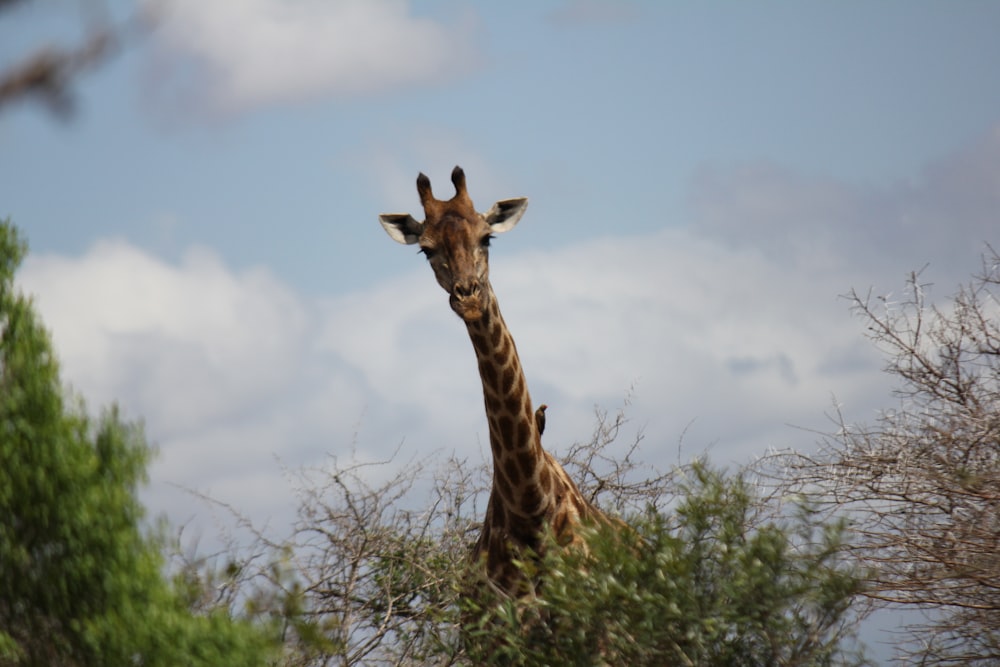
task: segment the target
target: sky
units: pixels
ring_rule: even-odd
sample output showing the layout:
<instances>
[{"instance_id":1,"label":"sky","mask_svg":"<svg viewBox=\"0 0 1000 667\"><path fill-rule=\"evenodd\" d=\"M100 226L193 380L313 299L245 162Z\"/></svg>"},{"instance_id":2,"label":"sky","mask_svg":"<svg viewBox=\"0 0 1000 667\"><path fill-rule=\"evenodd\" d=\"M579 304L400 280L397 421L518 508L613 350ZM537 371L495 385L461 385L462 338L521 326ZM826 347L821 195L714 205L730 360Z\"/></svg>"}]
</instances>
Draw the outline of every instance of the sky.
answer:
<instances>
[{"instance_id":1,"label":"sky","mask_svg":"<svg viewBox=\"0 0 1000 667\"><path fill-rule=\"evenodd\" d=\"M480 211L499 199L527 196L531 205L518 226L492 244L491 278L523 363L534 400L550 405L543 445L557 453L592 436L596 410L627 411L626 440L643 435L642 457L660 469L707 453L718 465L737 466L773 448L813 448L836 402L850 420L869 421L894 402L881 358L842 296L852 289L898 296L912 270L943 301L977 270L987 243L1000 247L1000 38L1000 4L985 1L681 2L574 0L487 4L455 0L163 0L150 7L156 25L132 32L118 55L74 82L75 114L64 120L29 102L0 108L0 217L11 217L32 249L18 277L50 327L67 382L95 411L115 401L159 449L144 496L152 513L211 532L226 521L186 490L207 494L281 533L295 511L294 488L285 471L340 460L386 460L385 476L412 461L455 455L478 463L489 450L473 348L422 257L387 238L376 218L382 212L420 212L414 179L423 170L443 195L452 166L461 165ZM89 20L125 24L137 9L131 3L94 0L78 12L72 3L28 3L0 14L0 69L47 43L78 44Z\"/></svg>"}]
</instances>

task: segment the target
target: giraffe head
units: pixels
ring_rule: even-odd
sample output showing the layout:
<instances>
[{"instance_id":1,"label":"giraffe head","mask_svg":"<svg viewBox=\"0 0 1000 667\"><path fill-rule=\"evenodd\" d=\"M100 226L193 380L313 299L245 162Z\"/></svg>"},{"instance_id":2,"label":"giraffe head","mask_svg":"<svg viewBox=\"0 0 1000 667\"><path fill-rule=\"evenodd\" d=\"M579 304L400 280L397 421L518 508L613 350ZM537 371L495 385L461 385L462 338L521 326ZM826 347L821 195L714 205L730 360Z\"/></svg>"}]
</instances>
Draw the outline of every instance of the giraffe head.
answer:
<instances>
[{"instance_id":1,"label":"giraffe head","mask_svg":"<svg viewBox=\"0 0 1000 667\"><path fill-rule=\"evenodd\" d=\"M516 225L527 207L527 198L520 198L497 201L485 214L477 213L467 192L464 171L457 165L450 176L457 193L449 200L439 200L434 197L428 177L421 173L417 180L417 189L424 212L424 221L418 221L409 214L383 214L379 216L380 223L392 239L402 244L419 244L421 252L426 256L441 287L448 292L452 309L467 322L479 320L489 306L491 292L488 281L488 246L493 235L508 231Z\"/></svg>"}]
</instances>

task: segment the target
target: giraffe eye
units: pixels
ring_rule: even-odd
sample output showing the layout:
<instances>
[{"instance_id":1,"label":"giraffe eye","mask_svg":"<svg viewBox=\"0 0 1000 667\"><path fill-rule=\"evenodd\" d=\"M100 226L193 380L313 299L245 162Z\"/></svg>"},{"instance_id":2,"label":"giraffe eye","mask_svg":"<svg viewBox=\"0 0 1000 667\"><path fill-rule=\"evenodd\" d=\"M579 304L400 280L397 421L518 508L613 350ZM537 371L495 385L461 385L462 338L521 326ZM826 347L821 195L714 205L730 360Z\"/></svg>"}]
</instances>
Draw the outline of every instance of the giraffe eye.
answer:
<instances>
[{"instance_id":1,"label":"giraffe eye","mask_svg":"<svg viewBox=\"0 0 1000 667\"><path fill-rule=\"evenodd\" d=\"M421 247L418 252L422 254L429 260L433 258L437 252L436 249L428 247Z\"/></svg>"},{"instance_id":2,"label":"giraffe eye","mask_svg":"<svg viewBox=\"0 0 1000 667\"><path fill-rule=\"evenodd\" d=\"M495 237L491 233L481 238L480 244L482 248L486 248L490 247L491 240Z\"/></svg>"}]
</instances>

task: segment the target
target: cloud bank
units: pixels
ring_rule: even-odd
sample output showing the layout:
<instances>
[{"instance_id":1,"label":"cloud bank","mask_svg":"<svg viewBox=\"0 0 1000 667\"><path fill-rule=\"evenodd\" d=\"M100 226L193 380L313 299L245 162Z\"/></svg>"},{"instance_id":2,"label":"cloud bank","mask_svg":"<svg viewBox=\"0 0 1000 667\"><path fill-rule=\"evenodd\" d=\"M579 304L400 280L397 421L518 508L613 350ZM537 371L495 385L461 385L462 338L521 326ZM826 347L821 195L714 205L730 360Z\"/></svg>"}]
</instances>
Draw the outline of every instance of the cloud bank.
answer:
<instances>
[{"instance_id":1,"label":"cloud bank","mask_svg":"<svg viewBox=\"0 0 1000 667\"><path fill-rule=\"evenodd\" d=\"M212 0L172 0L161 9L154 69L156 82L167 89L159 95L226 113L273 104L288 103L329 95L348 96L377 93L402 86L435 85L466 73L479 60L473 45L474 23L468 15L449 25L414 15L407 0Z\"/></svg>"},{"instance_id":2,"label":"cloud bank","mask_svg":"<svg viewBox=\"0 0 1000 667\"><path fill-rule=\"evenodd\" d=\"M593 240L552 251L505 255L500 237L491 261L494 286L518 345L534 399L551 405L544 444L555 451L591 435L594 405L614 410L631 390L629 415L646 433L644 456L653 465L666 466L678 459L677 440L684 434L683 460L708 450L721 462L744 461L771 446L810 447L816 437L788 425L823 429L832 394L845 403L848 415L864 421L892 401L879 358L838 294L872 285L880 292L901 288L906 272L931 262L926 276L939 284L933 294L945 298L976 269L983 241L994 240L1000 166L1000 135L994 133L905 183L876 192L757 166L703 173L692 188L692 224L642 236ZM21 275L52 331L67 380L95 405L119 399L128 414L141 417L162 454L152 470L154 511L198 513L158 486L168 482L205 491L257 517L282 525L293 499L280 467L319 463L329 454L382 460L399 448L403 460L452 452L476 461L486 453L487 432L474 356L463 327L422 261L400 249L413 272L353 293L323 298L304 297L265 268L235 271L209 249L193 248L173 265L121 241L103 241L79 257L31 255Z\"/></svg>"}]
</instances>

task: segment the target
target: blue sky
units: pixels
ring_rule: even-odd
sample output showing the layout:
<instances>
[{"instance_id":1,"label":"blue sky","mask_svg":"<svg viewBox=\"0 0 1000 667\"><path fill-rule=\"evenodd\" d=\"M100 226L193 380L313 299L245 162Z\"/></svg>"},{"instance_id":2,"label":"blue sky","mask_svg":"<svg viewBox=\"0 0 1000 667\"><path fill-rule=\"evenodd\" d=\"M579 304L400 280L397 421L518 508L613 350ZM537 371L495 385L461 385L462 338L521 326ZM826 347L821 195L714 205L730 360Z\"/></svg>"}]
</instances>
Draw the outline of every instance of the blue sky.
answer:
<instances>
[{"instance_id":1,"label":"blue sky","mask_svg":"<svg viewBox=\"0 0 1000 667\"><path fill-rule=\"evenodd\" d=\"M205 510L173 485L198 489L281 527L295 501L280 468L320 464L328 454L378 460L401 447L403 460L452 453L478 461L485 453L486 429L472 349L422 258L388 239L377 222L379 212L419 212L414 179L423 170L443 193L452 165L461 164L480 210L498 199L527 195L531 206L518 228L493 244L492 279L519 348L534 399L550 405L545 445L558 451L591 435L594 405L614 412L627 398L631 429L645 431L644 455L658 467L708 451L720 463L743 462L771 447L811 447L835 396L850 417L866 421L893 401L877 355L840 296L853 287L899 293L908 271L922 268L935 296L946 297L977 268L985 241L996 244L1000 189L1000 4L988 2L607 2L588 0L510 3L282 0L162 0L157 28L76 84L77 114L67 123L26 102L0 112L0 211L26 232L33 250L21 276L52 328L68 381L95 406L118 400L160 448L148 496L152 509L183 523ZM61 3L30 3L0 16L0 63L8 64L45 41L81 39L80 15ZM130 3L91 3L118 22L130 16Z\"/></svg>"}]
</instances>

